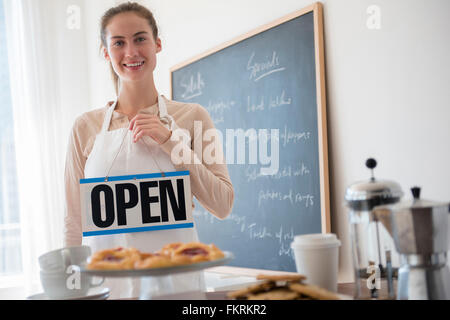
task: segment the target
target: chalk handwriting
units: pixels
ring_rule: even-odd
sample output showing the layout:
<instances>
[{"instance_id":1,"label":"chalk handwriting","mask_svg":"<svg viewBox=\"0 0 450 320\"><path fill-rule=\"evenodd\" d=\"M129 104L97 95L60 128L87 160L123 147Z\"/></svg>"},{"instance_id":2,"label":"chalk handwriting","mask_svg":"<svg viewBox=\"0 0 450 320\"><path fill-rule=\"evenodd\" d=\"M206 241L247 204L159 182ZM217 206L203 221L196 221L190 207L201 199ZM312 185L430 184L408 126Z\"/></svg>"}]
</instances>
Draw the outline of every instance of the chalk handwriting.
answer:
<instances>
[{"instance_id":1,"label":"chalk handwriting","mask_svg":"<svg viewBox=\"0 0 450 320\"><path fill-rule=\"evenodd\" d=\"M291 188L288 193L284 193L279 191L267 190L260 190L258 196L258 206L261 207L261 204L265 201L289 201L290 205L295 205L299 203L303 203L306 208L310 207L314 205L314 195L308 194L294 193Z\"/></svg>"},{"instance_id":2,"label":"chalk handwriting","mask_svg":"<svg viewBox=\"0 0 450 320\"><path fill-rule=\"evenodd\" d=\"M283 227L283 225L280 225L280 229L279 231L275 233L275 238L278 239L280 247L278 252L279 256L286 255L293 256L292 251L290 247L290 243L293 241L294 237L294 231L292 226L288 232L284 232Z\"/></svg>"},{"instance_id":3,"label":"chalk handwriting","mask_svg":"<svg viewBox=\"0 0 450 320\"><path fill-rule=\"evenodd\" d=\"M287 99L285 90L284 89L281 93L281 95L274 97L276 98L271 98L269 104L269 109L275 108L287 105L291 105L292 103L292 98L288 98Z\"/></svg>"},{"instance_id":4,"label":"chalk handwriting","mask_svg":"<svg viewBox=\"0 0 450 320\"><path fill-rule=\"evenodd\" d=\"M216 114L214 113L223 114L224 111L229 110L236 104L235 101L231 100L232 101L224 101L220 99L220 100L212 102L213 101L209 101L207 106L205 107L210 114Z\"/></svg>"},{"instance_id":5,"label":"chalk handwriting","mask_svg":"<svg viewBox=\"0 0 450 320\"><path fill-rule=\"evenodd\" d=\"M311 132L307 131L303 131L297 132L299 131L293 131L289 129L288 128L285 124L284 129L285 130L280 130L281 134L280 133L279 137L282 141L283 148L284 147L290 143L298 143L302 141L308 141L311 137ZM266 139L270 139L269 135Z\"/></svg>"},{"instance_id":6,"label":"chalk handwriting","mask_svg":"<svg viewBox=\"0 0 450 320\"><path fill-rule=\"evenodd\" d=\"M206 221L211 224L215 224L213 223L217 222L217 218L201 207L196 207L193 211L193 216L198 218L202 218Z\"/></svg>"},{"instance_id":7,"label":"chalk handwriting","mask_svg":"<svg viewBox=\"0 0 450 320\"><path fill-rule=\"evenodd\" d=\"M279 256L285 255L292 256L290 257L294 258L294 256L290 246L290 242L289 244L282 243L280 244L279 253L278 251Z\"/></svg>"},{"instance_id":8,"label":"chalk handwriting","mask_svg":"<svg viewBox=\"0 0 450 320\"><path fill-rule=\"evenodd\" d=\"M211 119L215 125L220 124L218 123L222 123L224 122L224 118L223 114L222 116L215 116L211 115Z\"/></svg>"},{"instance_id":9,"label":"chalk handwriting","mask_svg":"<svg viewBox=\"0 0 450 320\"><path fill-rule=\"evenodd\" d=\"M294 238L294 231L292 226L286 230L281 224L278 230L277 227L272 228L269 226L260 225L256 222L252 222L247 225L246 216L243 216L233 213L225 220L219 223L225 223L237 225L240 232L245 239L258 241L265 239L272 242L276 242L278 245L278 256L287 255L293 257L292 251L290 245ZM195 209L193 215L198 219L203 219L210 224L214 224L218 219L201 207ZM230 238L235 238L240 237L236 234L232 234Z\"/></svg>"},{"instance_id":10,"label":"chalk handwriting","mask_svg":"<svg viewBox=\"0 0 450 320\"><path fill-rule=\"evenodd\" d=\"M250 96L248 96L247 101L247 112L251 112L260 111L264 110L264 97L261 97L260 102L258 103L252 103Z\"/></svg>"},{"instance_id":11,"label":"chalk handwriting","mask_svg":"<svg viewBox=\"0 0 450 320\"><path fill-rule=\"evenodd\" d=\"M279 180L280 179L292 177L305 176L310 174L310 169L306 166L304 162L299 162L295 167L290 165L282 167L276 174L272 175L262 175L259 169L252 166L246 168L245 175L247 179L247 182L255 181L257 178L275 179Z\"/></svg>"},{"instance_id":12,"label":"chalk handwriting","mask_svg":"<svg viewBox=\"0 0 450 320\"><path fill-rule=\"evenodd\" d=\"M256 82L263 78L277 72L283 71L287 68L280 66L279 56L277 52L273 51L271 58L267 59L266 61L260 62L254 62L255 52L252 53L248 61L247 65L247 69L250 73L249 79Z\"/></svg>"},{"instance_id":13,"label":"chalk handwriting","mask_svg":"<svg viewBox=\"0 0 450 320\"><path fill-rule=\"evenodd\" d=\"M283 226L281 224L279 231L275 232L275 233L270 230L267 226L260 226L256 223L252 223L247 227L249 239L254 240L269 239L273 239L273 241L277 241L279 246L278 253L279 256L286 255L293 257L292 251L290 245L294 238L294 231L292 227L287 232L283 230Z\"/></svg>"},{"instance_id":14,"label":"chalk handwriting","mask_svg":"<svg viewBox=\"0 0 450 320\"><path fill-rule=\"evenodd\" d=\"M280 225L280 229L279 232L276 233L275 236L279 241L280 245L283 241L287 241L291 242L294 238L294 235L293 228L291 227L289 232L288 233L284 233L283 230L283 225Z\"/></svg>"},{"instance_id":15,"label":"chalk handwriting","mask_svg":"<svg viewBox=\"0 0 450 320\"><path fill-rule=\"evenodd\" d=\"M241 233L245 232L246 226L246 216L240 216L236 214L232 213L227 219L229 221L235 223L235 224L240 226L240 231Z\"/></svg>"},{"instance_id":16,"label":"chalk handwriting","mask_svg":"<svg viewBox=\"0 0 450 320\"><path fill-rule=\"evenodd\" d=\"M191 75L187 83L183 81L179 85L184 88L185 91L181 94L181 98L187 100L191 99L198 96L202 95L203 91L202 90L205 86L204 80L203 80L201 75L198 71L196 77L193 76L195 75Z\"/></svg>"},{"instance_id":17,"label":"chalk handwriting","mask_svg":"<svg viewBox=\"0 0 450 320\"><path fill-rule=\"evenodd\" d=\"M254 223L248 226L249 234L250 239L256 239L273 238L273 234L268 231L266 226L261 227L256 227L256 223Z\"/></svg>"},{"instance_id":18,"label":"chalk handwriting","mask_svg":"<svg viewBox=\"0 0 450 320\"><path fill-rule=\"evenodd\" d=\"M283 142L283 146L285 146L289 143L297 143L303 140L305 141L310 139L311 135L311 132L294 132L290 130L289 131L287 127L285 124L284 132L281 133L281 138Z\"/></svg>"},{"instance_id":19,"label":"chalk handwriting","mask_svg":"<svg viewBox=\"0 0 450 320\"><path fill-rule=\"evenodd\" d=\"M262 111L266 109L266 104L269 110L275 108L292 105L292 98L288 97L284 88L279 95L267 97L265 96L256 97L258 98L252 99L249 95L247 98L247 112L253 112Z\"/></svg>"}]
</instances>

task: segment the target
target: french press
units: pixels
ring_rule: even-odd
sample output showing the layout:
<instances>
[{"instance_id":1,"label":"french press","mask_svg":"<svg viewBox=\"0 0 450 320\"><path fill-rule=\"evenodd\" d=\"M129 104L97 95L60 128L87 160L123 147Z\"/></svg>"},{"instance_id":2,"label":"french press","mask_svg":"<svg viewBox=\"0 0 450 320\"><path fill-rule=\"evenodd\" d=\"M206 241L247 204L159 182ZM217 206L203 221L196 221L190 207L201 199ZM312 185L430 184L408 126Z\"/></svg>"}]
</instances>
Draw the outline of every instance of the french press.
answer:
<instances>
[{"instance_id":1,"label":"french press","mask_svg":"<svg viewBox=\"0 0 450 320\"><path fill-rule=\"evenodd\" d=\"M347 188L345 196L346 204L349 210L348 215L352 248L352 254L355 278L355 287L354 298L359 299L396 299L398 271L400 264L400 259L393 240L390 219L384 216L378 216L373 213L374 206L393 204L399 202L404 193L398 183L386 180L379 180L374 177L373 171L377 164L376 160L371 158L366 161L366 167L371 170L371 178L367 181L356 182Z\"/></svg>"}]
</instances>

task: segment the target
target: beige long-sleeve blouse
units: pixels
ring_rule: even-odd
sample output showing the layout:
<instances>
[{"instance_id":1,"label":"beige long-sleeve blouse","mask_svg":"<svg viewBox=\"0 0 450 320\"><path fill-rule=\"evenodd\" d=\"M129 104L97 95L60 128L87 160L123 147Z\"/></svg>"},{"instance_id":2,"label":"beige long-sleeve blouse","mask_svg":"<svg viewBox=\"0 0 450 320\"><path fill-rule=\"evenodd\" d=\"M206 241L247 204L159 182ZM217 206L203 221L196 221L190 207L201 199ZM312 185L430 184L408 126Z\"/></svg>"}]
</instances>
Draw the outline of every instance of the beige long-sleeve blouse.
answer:
<instances>
[{"instance_id":1,"label":"beige long-sleeve blouse","mask_svg":"<svg viewBox=\"0 0 450 320\"><path fill-rule=\"evenodd\" d=\"M223 220L231 212L234 199L234 192L225 161L221 155L223 161L204 161L200 152L209 146L213 140L204 142L203 134L198 134L199 130L195 131L198 136L194 136L194 123L205 133L209 129L214 129L214 125L206 109L198 104L174 102L165 98L168 114L173 117L176 127L187 130L192 138L189 144L184 143L180 144L172 138L160 146L169 156L176 146L177 153L181 149L183 155L190 154L190 157L177 158L177 164L173 164L177 171L190 170L191 188L192 196L195 196L202 206L218 218ZM107 106L83 114L77 118L73 126L69 141L65 166L65 187L66 205L64 238L66 246L76 246L82 244L82 231L80 193L80 179L84 179L84 168L95 141L96 135L100 132L106 111L111 102ZM114 110L109 129L109 131L129 126L129 120L127 116ZM139 111L143 113L158 114L158 105L156 104ZM222 151L222 144L216 146L220 149L220 155ZM200 143L203 148L193 148ZM197 161L193 161L196 156Z\"/></svg>"}]
</instances>

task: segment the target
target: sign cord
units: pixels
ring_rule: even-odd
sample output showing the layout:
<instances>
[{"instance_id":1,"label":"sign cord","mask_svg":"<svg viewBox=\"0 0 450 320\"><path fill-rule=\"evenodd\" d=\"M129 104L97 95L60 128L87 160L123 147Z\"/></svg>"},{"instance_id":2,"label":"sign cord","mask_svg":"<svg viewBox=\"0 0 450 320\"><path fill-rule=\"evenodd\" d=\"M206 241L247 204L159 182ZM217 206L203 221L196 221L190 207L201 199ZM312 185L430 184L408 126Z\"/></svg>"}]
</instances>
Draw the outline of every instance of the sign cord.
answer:
<instances>
[{"instance_id":1,"label":"sign cord","mask_svg":"<svg viewBox=\"0 0 450 320\"><path fill-rule=\"evenodd\" d=\"M125 139L127 135L130 130L125 130L125 134L123 136L121 144L118 151L113 159L109 168L105 176L105 182L107 182L109 177L110 172L117 157L120 152L121 152ZM152 155L151 158L164 178L165 175L164 172L163 172L157 162ZM152 153L150 150L149 148L150 153Z\"/></svg>"}]
</instances>

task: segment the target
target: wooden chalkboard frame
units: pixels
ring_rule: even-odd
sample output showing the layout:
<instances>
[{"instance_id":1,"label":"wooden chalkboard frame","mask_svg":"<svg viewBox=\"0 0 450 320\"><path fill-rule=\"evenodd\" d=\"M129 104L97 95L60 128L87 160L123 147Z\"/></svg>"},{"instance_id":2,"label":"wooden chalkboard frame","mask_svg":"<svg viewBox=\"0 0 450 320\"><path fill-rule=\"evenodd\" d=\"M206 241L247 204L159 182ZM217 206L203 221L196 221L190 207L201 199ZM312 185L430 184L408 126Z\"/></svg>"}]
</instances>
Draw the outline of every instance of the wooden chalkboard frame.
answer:
<instances>
[{"instance_id":1,"label":"wooden chalkboard frame","mask_svg":"<svg viewBox=\"0 0 450 320\"><path fill-rule=\"evenodd\" d=\"M319 1L309 6L284 16L274 21L257 28L195 56L170 68L170 97L173 98L173 73L178 70L186 66L253 36L308 13L312 12L314 17L314 38L315 56L317 112L318 120L318 140L319 144L318 149L319 153L321 216L321 227L322 233L331 233L330 209L329 182L328 155L327 126L326 103L325 70L324 45L323 28L323 6Z\"/></svg>"}]
</instances>

